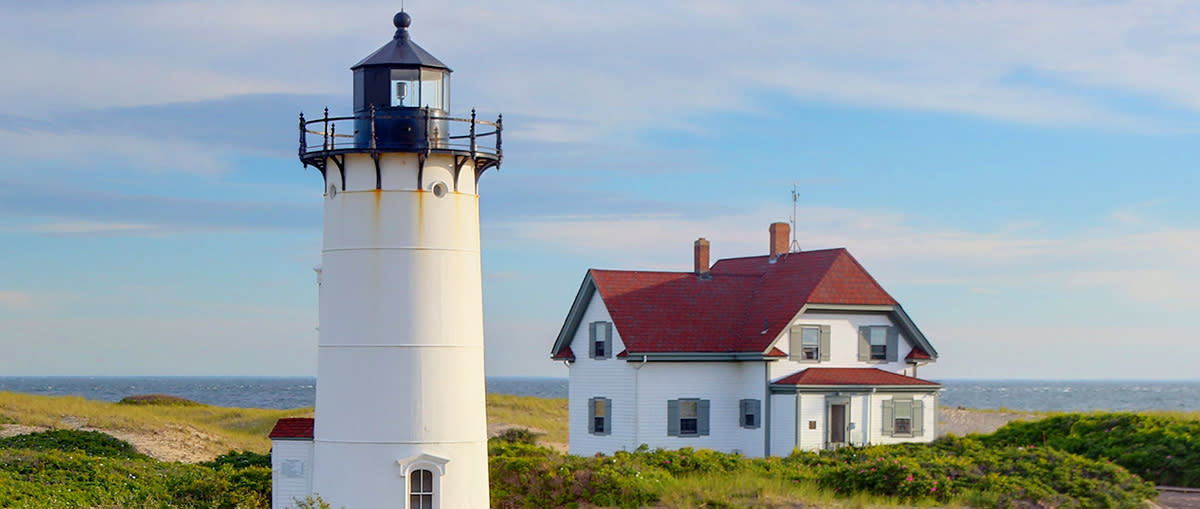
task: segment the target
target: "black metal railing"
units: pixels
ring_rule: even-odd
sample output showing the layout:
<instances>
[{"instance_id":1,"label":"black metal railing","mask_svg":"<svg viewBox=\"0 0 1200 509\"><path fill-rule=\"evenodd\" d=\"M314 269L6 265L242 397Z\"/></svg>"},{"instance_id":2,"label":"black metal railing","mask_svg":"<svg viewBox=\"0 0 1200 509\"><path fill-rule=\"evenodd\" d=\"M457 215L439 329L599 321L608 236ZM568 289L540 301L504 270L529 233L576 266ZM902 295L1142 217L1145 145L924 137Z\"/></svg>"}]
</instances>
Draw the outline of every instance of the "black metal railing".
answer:
<instances>
[{"instance_id":1,"label":"black metal railing","mask_svg":"<svg viewBox=\"0 0 1200 509\"><path fill-rule=\"evenodd\" d=\"M469 118L455 117L427 108L376 110L373 106L369 111L350 116L330 117L328 108L324 108L323 117L307 121L301 112L299 119L299 156L304 162L333 153L384 151L450 152L499 161L502 157L502 114L494 121L479 120L473 108Z\"/></svg>"}]
</instances>

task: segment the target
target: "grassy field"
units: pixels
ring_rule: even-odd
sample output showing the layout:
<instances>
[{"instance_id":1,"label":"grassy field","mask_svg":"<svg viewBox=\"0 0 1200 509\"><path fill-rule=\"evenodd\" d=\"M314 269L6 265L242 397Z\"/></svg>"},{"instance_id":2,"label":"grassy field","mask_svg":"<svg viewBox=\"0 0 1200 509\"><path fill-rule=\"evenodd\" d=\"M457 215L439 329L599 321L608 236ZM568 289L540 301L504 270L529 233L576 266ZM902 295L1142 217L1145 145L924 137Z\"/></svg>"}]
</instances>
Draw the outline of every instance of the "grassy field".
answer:
<instances>
[{"instance_id":1,"label":"grassy field","mask_svg":"<svg viewBox=\"0 0 1200 509\"><path fill-rule=\"evenodd\" d=\"M271 447L267 435L280 417L312 416L311 409L278 410L219 407L203 405L130 405L88 400L77 396L41 396L0 391L0 420L21 425L55 429L80 427L152 434L168 429L181 429L192 428L213 438L227 450L248 450L265 453Z\"/></svg>"},{"instance_id":2,"label":"grassy field","mask_svg":"<svg viewBox=\"0 0 1200 509\"><path fill-rule=\"evenodd\" d=\"M154 404L121 404L89 400L76 396L41 396L0 391L0 424L11 424L56 429L81 427L149 434L160 433L167 429L194 429L209 436L226 450L246 450L265 453L271 447L267 435L278 419L284 417L312 417L312 408L282 410L239 408L181 404L167 400ZM541 441L565 444L567 440L567 400L490 394L487 398L488 421L492 424L504 424L533 429L543 433Z\"/></svg>"},{"instance_id":3,"label":"grassy field","mask_svg":"<svg viewBox=\"0 0 1200 509\"><path fill-rule=\"evenodd\" d=\"M487 394L487 414L489 424L506 424L533 429L546 434L539 439L544 442L567 443L567 398L542 398L495 394Z\"/></svg>"}]
</instances>

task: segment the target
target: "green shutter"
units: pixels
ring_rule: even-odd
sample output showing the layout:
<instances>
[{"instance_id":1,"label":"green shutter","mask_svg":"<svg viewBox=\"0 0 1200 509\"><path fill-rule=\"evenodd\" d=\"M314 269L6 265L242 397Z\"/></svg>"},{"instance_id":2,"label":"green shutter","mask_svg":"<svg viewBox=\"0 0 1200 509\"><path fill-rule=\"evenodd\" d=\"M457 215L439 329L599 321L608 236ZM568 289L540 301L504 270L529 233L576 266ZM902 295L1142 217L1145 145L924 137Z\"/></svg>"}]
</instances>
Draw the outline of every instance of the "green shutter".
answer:
<instances>
[{"instance_id":1,"label":"green shutter","mask_svg":"<svg viewBox=\"0 0 1200 509\"><path fill-rule=\"evenodd\" d=\"M800 360L802 357L802 327L791 327L789 334L789 358L792 360Z\"/></svg>"},{"instance_id":2,"label":"green shutter","mask_svg":"<svg viewBox=\"0 0 1200 509\"><path fill-rule=\"evenodd\" d=\"M668 400L668 415L667 430L669 436L680 436L680 415L679 400Z\"/></svg>"},{"instance_id":3,"label":"green shutter","mask_svg":"<svg viewBox=\"0 0 1200 509\"><path fill-rule=\"evenodd\" d=\"M594 348L597 337L597 328L598 322L591 322L589 325L589 341L587 346L589 358L595 359L595 348ZM589 427L590 430L590 424Z\"/></svg>"},{"instance_id":4,"label":"green shutter","mask_svg":"<svg viewBox=\"0 0 1200 509\"><path fill-rule=\"evenodd\" d=\"M831 353L830 348L831 328L827 325L820 325L820 361L829 361Z\"/></svg>"},{"instance_id":5,"label":"green shutter","mask_svg":"<svg viewBox=\"0 0 1200 509\"><path fill-rule=\"evenodd\" d=\"M588 401L588 408L587 429L590 434L597 434L597 431L594 426L595 420L595 402L597 398L590 398Z\"/></svg>"},{"instance_id":6,"label":"green shutter","mask_svg":"<svg viewBox=\"0 0 1200 509\"><path fill-rule=\"evenodd\" d=\"M601 322L602 336L604 340L604 358L607 359L612 357L612 343L613 345L612 336L612 322Z\"/></svg>"},{"instance_id":7,"label":"green shutter","mask_svg":"<svg viewBox=\"0 0 1200 509\"><path fill-rule=\"evenodd\" d=\"M746 416L749 411L749 400L745 399L739 400L739 413L738 418L739 426L743 427L747 426Z\"/></svg>"},{"instance_id":8,"label":"green shutter","mask_svg":"<svg viewBox=\"0 0 1200 509\"><path fill-rule=\"evenodd\" d=\"M750 412L754 417L754 424L749 428L754 429L760 428L763 424L762 423L761 400L753 399L749 401Z\"/></svg>"},{"instance_id":9,"label":"green shutter","mask_svg":"<svg viewBox=\"0 0 1200 509\"><path fill-rule=\"evenodd\" d=\"M870 361L870 327L865 326L859 327L858 350L858 361Z\"/></svg>"},{"instance_id":10,"label":"green shutter","mask_svg":"<svg viewBox=\"0 0 1200 509\"><path fill-rule=\"evenodd\" d=\"M698 400L697 411L698 416L697 421L697 427L698 435L703 436L709 435L709 400Z\"/></svg>"},{"instance_id":11,"label":"green shutter","mask_svg":"<svg viewBox=\"0 0 1200 509\"><path fill-rule=\"evenodd\" d=\"M886 353L887 361L892 362L896 361L898 358L898 352L899 332L897 327L888 327L887 332L887 351Z\"/></svg>"},{"instance_id":12,"label":"green shutter","mask_svg":"<svg viewBox=\"0 0 1200 509\"><path fill-rule=\"evenodd\" d=\"M882 403L882 434L885 436L893 436L894 415L894 404L892 400L884 400Z\"/></svg>"},{"instance_id":13,"label":"green shutter","mask_svg":"<svg viewBox=\"0 0 1200 509\"><path fill-rule=\"evenodd\" d=\"M919 400L914 400L912 404L912 426L913 436L920 436L924 434L923 427L923 401Z\"/></svg>"}]
</instances>

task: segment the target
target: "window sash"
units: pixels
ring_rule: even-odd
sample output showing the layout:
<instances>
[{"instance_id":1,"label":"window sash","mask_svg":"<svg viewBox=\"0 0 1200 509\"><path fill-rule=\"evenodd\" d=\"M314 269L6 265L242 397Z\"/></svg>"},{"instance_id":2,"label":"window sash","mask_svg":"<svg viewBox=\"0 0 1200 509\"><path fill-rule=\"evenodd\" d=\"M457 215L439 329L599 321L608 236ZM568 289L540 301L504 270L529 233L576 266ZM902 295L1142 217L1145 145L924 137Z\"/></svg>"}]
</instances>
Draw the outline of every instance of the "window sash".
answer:
<instances>
[{"instance_id":1,"label":"window sash","mask_svg":"<svg viewBox=\"0 0 1200 509\"><path fill-rule=\"evenodd\" d=\"M698 416L698 401L692 400L684 400L680 402L680 417L685 418L696 419Z\"/></svg>"},{"instance_id":2,"label":"window sash","mask_svg":"<svg viewBox=\"0 0 1200 509\"><path fill-rule=\"evenodd\" d=\"M694 417L692 418L680 418L680 433L683 435L694 435L698 434L698 419Z\"/></svg>"}]
</instances>

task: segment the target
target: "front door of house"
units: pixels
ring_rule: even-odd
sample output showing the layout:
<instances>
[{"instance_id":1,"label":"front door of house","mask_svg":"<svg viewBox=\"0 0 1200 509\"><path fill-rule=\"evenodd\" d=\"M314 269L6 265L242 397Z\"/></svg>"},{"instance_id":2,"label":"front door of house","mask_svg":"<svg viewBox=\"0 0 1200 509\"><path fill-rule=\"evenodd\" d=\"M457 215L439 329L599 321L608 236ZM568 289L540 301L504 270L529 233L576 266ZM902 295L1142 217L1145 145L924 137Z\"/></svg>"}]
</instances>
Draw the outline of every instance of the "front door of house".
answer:
<instances>
[{"instance_id":1,"label":"front door of house","mask_svg":"<svg viewBox=\"0 0 1200 509\"><path fill-rule=\"evenodd\" d=\"M846 405L842 404L830 404L829 433L829 441L831 445L837 446L845 443L846 419Z\"/></svg>"}]
</instances>

